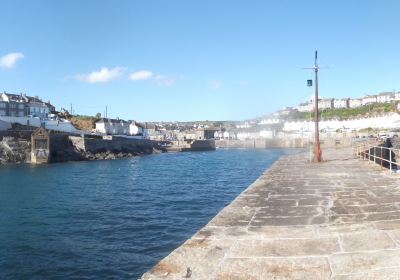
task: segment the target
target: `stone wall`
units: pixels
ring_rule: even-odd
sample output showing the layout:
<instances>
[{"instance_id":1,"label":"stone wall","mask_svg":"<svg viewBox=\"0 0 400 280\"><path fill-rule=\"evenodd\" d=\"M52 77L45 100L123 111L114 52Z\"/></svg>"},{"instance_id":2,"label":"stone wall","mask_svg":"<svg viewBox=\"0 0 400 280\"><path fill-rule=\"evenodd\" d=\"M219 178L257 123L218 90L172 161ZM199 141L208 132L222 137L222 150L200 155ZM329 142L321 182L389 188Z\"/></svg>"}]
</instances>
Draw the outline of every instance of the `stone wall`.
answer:
<instances>
[{"instance_id":1,"label":"stone wall","mask_svg":"<svg viewBox=\"0 0 400 280\"><path fill-rule=\"evenodd\" d=\"M216 147L221 148L247 148L254 149L277 148L304 148L309 146L312 142L308 139L300 138L292 139L288 139L275 138L271 139L259 139L237 140L215 140ZM344 138L339 140L337 139L322 139L320 140L322 148L333 147L349 147L351 144L351 138Z\"/></svg>"},{"instance_id":2,"label":"stone wall","mask_svg":"<svg viewBox=\"0 0 400 280\"><path fill-rule=\"evenodd\" d=\"M79 150L84 152L97 153L106 152L108 151L116 153L151 153L153 149L157 146L155 141L144 139L133 139L118 137L114 137L110 140L105 140L101 138L80 137L74 136L69 136L69 138L74 147Z\"/></svg>"}]
</instances>

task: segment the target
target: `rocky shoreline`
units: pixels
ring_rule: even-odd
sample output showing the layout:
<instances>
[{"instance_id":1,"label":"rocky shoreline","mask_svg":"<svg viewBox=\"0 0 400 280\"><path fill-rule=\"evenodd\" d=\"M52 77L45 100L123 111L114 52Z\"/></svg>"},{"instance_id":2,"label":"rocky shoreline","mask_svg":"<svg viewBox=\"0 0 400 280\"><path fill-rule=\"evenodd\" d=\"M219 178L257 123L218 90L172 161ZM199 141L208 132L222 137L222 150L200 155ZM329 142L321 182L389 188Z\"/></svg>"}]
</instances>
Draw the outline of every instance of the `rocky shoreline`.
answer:
<instances>
[{"instance_id":1,"label":"rocky shoreline","mask_svg":"<svg viewBox=\"0 0 400 280\"><path fill-rule=\"evenodd\" d=\"M29 155L31 148L31 142L21 139L16 139L13 137L4 137L0 142L0 165L9 164L14 164L25 163L30 160Z\"/></svg>"},{"instance_id":2,"label":"rocky shoreline","mask_svg":"<svg viewBox=\"0 0 400 280\"><path fill-rule=\"evenodd\" d=\"M136 151L114 150L89 151L77 148L71 141L66 141L68 138L57 137L54 141L50 152L51 154L51 163L61 162L76 161L107 160L111 160L134 157L147 154L160 153L161 151L153 147L148 146L138 147ZM0 165L30 163L31 142L25 139L14 137L4 137L0 142Z\"/></svg>"}]
</instances>

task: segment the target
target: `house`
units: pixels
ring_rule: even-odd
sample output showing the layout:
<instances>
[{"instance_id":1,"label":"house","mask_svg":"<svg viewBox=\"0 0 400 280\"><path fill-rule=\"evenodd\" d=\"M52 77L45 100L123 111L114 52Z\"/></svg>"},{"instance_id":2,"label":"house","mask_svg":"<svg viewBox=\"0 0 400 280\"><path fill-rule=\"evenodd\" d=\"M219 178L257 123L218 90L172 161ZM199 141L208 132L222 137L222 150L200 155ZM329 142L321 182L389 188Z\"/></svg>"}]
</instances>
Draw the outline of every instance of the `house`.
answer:
<instances>
[{"instance_id":1,"label":"house","mask_svg":"<svg viewBox=\"0 0 400 280\"><path fill-rule=\"evenodd\" d=\"M278 118L265 118L267 119L263 119L257 124L262 125L278 124L282 121Z\"/></svg>"},{"instance_id":2,"label":"house","mask_svg":"<svg viewBox=\"0 0 400 280\"><path fill-rule=\"evenodd\" d=\"M5 92L1 94L0 101L0 116L22 117L26 116L26 112L25 107L26 101L23 97L22 95L10 94Z\"/></svg>"},{"instance_id":3,"label":"house","mask_svg":"<svg viewBox=\"0 0 400 280\"><path fill-rule=\"evenodd\" d=\"M363 105L362 100L363 99L349 99L349 108L354 108L361 107Z\"/></svg>"},{"instance_id":4,"label":"house","mask_svg":"<svg viewBox=\"0 0 400 280\"><path fill-rule=\"evenodd\" d=\"M110 135L128 135L129 131L129 123L123 120L117 119L102 118L102 119L97 122L96 123L96 132L98 132Z\"/></svg>"},{"instance_id":5,"label":"house","mask_svg":"<svg viewBox=\"0 0 400 280\"><path fill-rule=\"evenodd\" d=\"M326 109L330 109L334 108L334 100L333 98L330 98L326 99L319 99L318 102L318 109L321 110Z\"/></svg>"},{"instance_id":6,"label":"house","mask_svg":"<svg viewBox=\"0 0 400 280\"><path fill-rule=\"evenodd\" d=\"M31 97L24 94L14 94L3 92L0 97L0 116L21 117L31 116L32 117L37 117L41 119L46 119L51 112L55 111L55 107L48 102L44 102L38 97Z\"/></svg>"},{"instance_id":7,"label":"house","mask_svg":"<svg viewBox=\"0 0 400 280\"><path fill-rule=\"evenodd\" d=\"M373 95L368 95L362 98L362 105L367 105L372 104L377 102L377 96Z\"/></svg>"},{"instance_id":8,"label":"house","mask_svg":"<svg viewBox=\"0 0 400 280\"><path fill-rule=\"evenodd\" d=\"M149 123L142 123L141 125L143 129L143 137L149 139L153 136L157 135L156 134L157 126L155 124Z\"/></svg>"},{"instance_id":9,"label":"house","mask_svg":"<svg viewBox=\"0 0 400 280\"><path fill-rule=\"evenodd\" d=\"M246 121L247 122L243 122L241 123L236 125L236 128L248 128L252 127L252 124Z\"/></svg>"},{"instance_id":10,"label":"house","mask_svg":"<svg viewBox=\"0 0 400 280\"><path fill-rule=\"evenodd\" d=\"M139 123L135 121L130 121L129 124L129 135L143 135L144 130L143 126Z\"/></svg>"},{"instance_id":11,"label":"house","mask_svg":"<svg viewBox=\"0 0 400 280\"><path fill-rule=\"evenodd\" d=\"M34 117L38 117L42 119L46 119L51 112L50 109L46 104L46 103L41 100L37 97L32 97L24 96L28 99L28 103L26 104L27 112L28 115Z\"/></svg>"},{"instance_id":12,"label":"house","mask_svg":"<svg viewBox=\"0 0 400 280\"><path fill-rule=\"evenodd\" d=\"M334 99L333 103L333 107L336 109L345 109L349 108L349 100L351 99L347 98L343 98L345 99Z\"/></svg>"},{"instance_id":13,"label":"house","mask_svg":"<svg viewBox=\"0 0 400 280\"><path fill-rule=\"evenodd\" d=\"M380 103L389 103L393 100L395 99L395 94L391 92L384 92L377 95L376 99L377 97L377 102Z\"/></svg>"},{"instance_id":14,"label":"house","mask_svg":"<svg viewBox=\"0 0 400 280\"><path fill-rule=\"evenodd\" d=\"M214 139L215 132L219 130L219 128L199 128L201 129L197 129L196 134L196 139L202 140L207 139Z\"/></svg>"}]
</instances>

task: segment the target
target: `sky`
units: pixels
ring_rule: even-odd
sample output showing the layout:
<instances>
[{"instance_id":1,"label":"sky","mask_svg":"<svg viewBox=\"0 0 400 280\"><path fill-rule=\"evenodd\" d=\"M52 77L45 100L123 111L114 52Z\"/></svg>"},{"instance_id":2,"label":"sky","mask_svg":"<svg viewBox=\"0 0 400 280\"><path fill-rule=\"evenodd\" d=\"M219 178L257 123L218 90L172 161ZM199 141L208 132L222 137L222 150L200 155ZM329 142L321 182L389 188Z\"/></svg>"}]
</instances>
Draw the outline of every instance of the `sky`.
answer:
<instances>
[{"instance_id":1,"label":"sky","mask_svg":"<svg viewBox=\"0 0 400 280\"><path fill-rule=\"evenodd\" d=\"M0 30L0 91L38 96L53 103L57 109L73 107L73 113L84 115L103 114L107 105L108 117L142 121L246 120L268 114L287 106L294 106L310 98L314 89L306 87L306 80L313 77L312 71L301 68L313 66L314 52L318 48L318 66L330 67L319 72L319 91L321 96L338 98L355 97L387 91L400 90L400 23L398 16L400 1L353 1L343 0L310 1L286 0L266 1L206 0L198 1L176 0L120 0L116 1L92 0L34 0L0 0L1 19Z\"/></svg>"}]
</instances>

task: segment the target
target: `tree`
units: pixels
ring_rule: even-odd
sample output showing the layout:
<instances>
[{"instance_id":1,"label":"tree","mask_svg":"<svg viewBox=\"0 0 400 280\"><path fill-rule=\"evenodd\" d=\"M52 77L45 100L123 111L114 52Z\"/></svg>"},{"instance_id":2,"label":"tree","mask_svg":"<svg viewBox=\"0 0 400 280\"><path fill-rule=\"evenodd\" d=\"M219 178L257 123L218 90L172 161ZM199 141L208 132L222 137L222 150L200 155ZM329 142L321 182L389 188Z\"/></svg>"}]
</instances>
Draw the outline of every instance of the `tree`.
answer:
<instances>
[{"instance_id":1,"label":"tree","mask_svg":"<svg viewBox=\"0 0 400 280\"><path fill-rule=\"evenodd\" d=\"M98 113L94 116L98 119L102 118L101 117L101 113Z\"/></svg>"}]
</instances>

